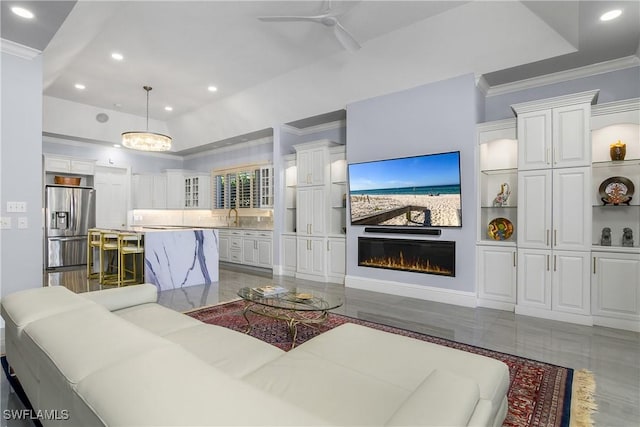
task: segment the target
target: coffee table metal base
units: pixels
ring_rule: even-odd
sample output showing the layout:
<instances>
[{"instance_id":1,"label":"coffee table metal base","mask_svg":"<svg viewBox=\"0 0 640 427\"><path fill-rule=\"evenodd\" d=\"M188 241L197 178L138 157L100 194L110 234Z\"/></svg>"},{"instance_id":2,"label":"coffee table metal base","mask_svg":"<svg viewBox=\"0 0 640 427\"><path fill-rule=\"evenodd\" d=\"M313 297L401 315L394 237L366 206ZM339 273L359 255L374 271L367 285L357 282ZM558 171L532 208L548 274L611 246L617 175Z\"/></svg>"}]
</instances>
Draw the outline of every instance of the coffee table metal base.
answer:
<instances>
[{"instance_id":1,"label":"coffee table metal base","mask_svg":"<svg viewBox=\"0 0 640 427\"><path fill-rule=\"evenodd\" d=\"M295 347L297 335L297 328L300 323L314 328L325 322L329 314L327 310L309 311L299 311L267 306L254 303L249 301L245 301L246 304L242 314L247 322L248 326L245 333L249 334L253 326L247 314L251 313L283 321L287 323L290 334L292 338L291 350Z\"/></svg>"}]
</instances>

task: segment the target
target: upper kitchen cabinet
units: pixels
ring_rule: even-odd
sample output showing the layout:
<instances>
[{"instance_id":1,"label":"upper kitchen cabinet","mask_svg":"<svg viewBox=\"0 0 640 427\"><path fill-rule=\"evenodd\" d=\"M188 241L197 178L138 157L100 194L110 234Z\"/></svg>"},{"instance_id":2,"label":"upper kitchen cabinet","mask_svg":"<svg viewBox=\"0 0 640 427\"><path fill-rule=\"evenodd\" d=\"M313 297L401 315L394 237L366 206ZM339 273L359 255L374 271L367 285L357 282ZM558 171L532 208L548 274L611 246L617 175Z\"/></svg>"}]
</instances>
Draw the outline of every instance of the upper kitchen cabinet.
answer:
<instances>
[{"instance_id":1,"label":"upper kitchen cabinet","mask_svg":"<svg viewBox=\"0 0 640 427\"><path fill-rule=\"evenodd\" d=\"M513 105L512 108L517 115L518 165L518 170L528 170L584 166L591 166L590 126L591 106L597 100L598 90Z\"/></svg>"},{"instance_id":2,"label":"upper kitchen cabinet","mask_svg":"<svg viewBox=\"0 0 640 427\"><path fill-rule=\"evenodd\" d=\"M57 156L52 156L46 155L44 158L44 168L45 172L51 172L68 173L82 175L94 175L95 171L95 161L83 159L77 159L69 157Z\"/></svg>"},{"instance_id":3,"label":"upper kitchen cabinet","mask_svg":"<svg viewBox=\"0 0 640 427\"><path fill-rule=\"evenodd\" d=\"M211 209L210 196L210 174L206 173L190 173L184 175L184 207L188 209Z\"/></svg>"}]
</instances>

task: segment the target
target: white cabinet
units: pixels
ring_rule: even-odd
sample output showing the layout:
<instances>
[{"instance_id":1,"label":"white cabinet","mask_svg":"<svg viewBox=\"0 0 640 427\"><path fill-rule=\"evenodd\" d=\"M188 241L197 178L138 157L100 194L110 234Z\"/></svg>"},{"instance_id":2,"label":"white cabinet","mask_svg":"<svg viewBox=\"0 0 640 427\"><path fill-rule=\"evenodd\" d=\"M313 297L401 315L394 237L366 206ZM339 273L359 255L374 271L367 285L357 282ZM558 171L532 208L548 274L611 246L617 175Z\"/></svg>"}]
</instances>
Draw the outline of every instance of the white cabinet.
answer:
<instances>
[{"instance_id":1,"label":"white cabinet","mask_svg":"<svg viewBox=\"0 0 640 427\"><path fill-rule=\"evenodd\" d=\"M185 205L184 178L184 171L177 169L169 169L165 171L166 179L166 204L168 209L183 209Z\"/></svg>"},{"instance_id":2,"label":"white cabinet","mask_svg":"<svg viewBox=\"0 0 640 427\"><path fill-rule=\"evenodd\" d=\"M243 234L243 264L248 265L256 266L264 268L272 268L272 233L264 231L245 231Z\"/></svg>"},{"instance_id":3,"label":"white cabinet","mask_svg":"<svg viewBox=\"0 0 640 427\"><path fill-rule=\"evenodd\" d=\"M549 170L548 169L519 172L518 177L519 198L518 221L520 228L518 236L518 245L527 248L551 248L567 250L589 250L591 243L591 213L589 192L590 188L590 168L586 167Z\"/></svg>"},{"instance_id":4,"label":"white cabinet","mask_svg":"<svg viewBox=\"0 0 640 427\"><path fill-rule=\"evenodd\" d=\"M327 203L326 194L326 190L324 186L311 186L297 189L297 232L302 234L311 235L322 235L326 233L326 219L327 221L326 210Z\"/></svg>"},{"instance_id":5,"label":"white cabinet","mask_svg":"<svg viewBox=\"0 0 640 427\"><path fill-rule=\"evenodd\" d=\"M515 246L506 247L498 246L477 246L478 272L478 291L479 305L495 308L503 308L512 310L516 300L516 250Z\"/></svg>"},{"instance_id":6,"label":"white cabinet","mask_svg":"<svg viewBox=\"0 0 640 427\"><path fill-rule=\"evenodd\" d=\"M210 175L203 173L201 174L195 174L185 175L184 180L184 208L201 209L210 209Z\"/></svg>"},{"instance_id":7,"label":"white cabinet","mask_svg":"<svg viewBox=\"0 0 640 427\"><path fill-rule=\"evenodd\" d=\"M327 271L328 281L338 283L343 283L346 272L346 242L344 237L329 237L327 240Z\"/></svg>"},{"instance_id":8,"label":"white cabinet","mask_svg":"<svg viewBox=\"0 0 640 427\"><path fill-rule=\"evenodd\" d=\"M640 332L640 253L602 252L593 252L592 284L593 288L592 301L592 309L595 324L612 327L616 327L633 330Z\"/></svg>"},{"instance_id":9,"label":"white cabinet","mask_svg":"<svg viewBox=\"0 0 640 427\"><path fill-rule=\"evenodd\" d=\"M274 200L274 180L273 173L274 175L274 170L272 166L265 167L261 167L259 170L259 195L260 199L259 208L272 208Z\"/></svg>"},{"instance_id":10,"label":"white cabinet","mask_svg":"<svg viewBox=\"0 0 640 427\"><path fill-rule=\"evenodd\" d=\"M289 274L294 271L296 277L311 280L342 283L344 280L346 257L344 238L346 207L346 164L344 147L327 140L322 140L295 145L296 155L284 157L285 173L284 187L285 223L285 232L281 236L283 251L283 274Z\"/></svg>"},{"instance_id":11,"label":"white cabinet","mask_svg":"<svg viewBox=\"0 0 640 427\"><path fill-rule=\"evenodd\" d=\"M136 174L132 176L133 196L133 205L134 209L162 209L167 207L166 188L166 176L162 174Z\"/></svg>"},{"instance_id":12,"label":"white cabinet","mask_svg":"<svg viewBox=\"0 0 640 427\"><path fill-rule=\"evenodd\" d=\"M219 242L220 260L222 261L270 269L272 269L272 231L229 229L222 229L220 232Z\"/></svg>"},{"instance_id":13,"label":"white cabinet","mask_svg":"<svg viewBox=\"0 0 640 427\"><path fill-rule=\"evenodd\" d=\"M94 175L95 171L95 161L65 157L50 156L46 155L44 161L44 166L45 172L54 172L69 173L81 175Z\"/></svg>"},{"instance_id":14,"label":"white cabinet","mask_svg":"<svg viewBox=\"0 0 640 427\"><path fill-rule=\"evenodd\" d=\"M591 159L590 126L591 104L596 98L597 90L511 106L517 114L518 150L518 235L517 298L516 313L589 324L591 320L589 266L592 227L591 190Z\"/></svg>"},{"instance_id":15,"label":"white cabinet","mask_svg":"<svg viewBox=\"0 0 640 427\"><path fill-rule=\"evenodd\" d=\"M292 233L287 233L282 235L282 274L291 276L295 275L296 270L297 266L297 239L296 234Z\"/></svg>"},{"instance_id":16,"label":"white cabinet","mask_svg":"<svg viewBox=\"0 0 640 427\"><path fill-rule=\"evenodd\" d=\"M524 170L586 166L591 164L590 129L591 104L595 102L598 91L589 91L578 94L565 96L539 101L533 101L511 106L518 116L518 128L517 133L518 145L518 170Z\"/></svg>"},{"instance_id":17,"label":"white cabinet","mask_svg":"<svg viewBox=\"0 0 640 427\"><path fill-rule=\"evenodd\" d=\"M297 237L297 264L296 277L311 280L319 280L326 281L326 255L325 243L326 239L322 237Z\"/></svg>"},{"instance_id":18,"label":"white cabinet","mask_svg":"<svg viewBox=\"0 0 640 427\"><path fill-rule=\"evenodd\" d=\"M226 230L219 230L219 260L227 262L230 261L230 237Z\"/></svg>"},{"instance_id":19,"label":"white cabinet","mask_svg":"<svg viewBox=\"0 0 640 427\"><path fill-rule=\"evenodd\" d=\"M296 146L297 156L297 186L316 185L324 185L327 174L328 162L327 142L320 140L319 144L314 143L305 144Z\"/></svg>"}]
</instances>

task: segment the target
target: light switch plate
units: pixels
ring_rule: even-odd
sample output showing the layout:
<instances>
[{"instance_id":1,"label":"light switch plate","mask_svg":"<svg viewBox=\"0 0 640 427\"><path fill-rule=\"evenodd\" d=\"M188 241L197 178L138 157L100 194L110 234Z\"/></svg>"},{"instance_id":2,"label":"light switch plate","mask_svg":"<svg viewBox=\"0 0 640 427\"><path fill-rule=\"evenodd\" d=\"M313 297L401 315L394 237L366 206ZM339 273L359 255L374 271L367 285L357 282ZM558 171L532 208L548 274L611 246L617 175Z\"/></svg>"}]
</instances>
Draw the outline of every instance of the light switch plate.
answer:
<instances>
[{"instance_id":1,"label":"light switch plate","mask_svg":"<svg viewBox=\"0 0 640 427\"><path fill-rule=\"evenodd\" d=\"M16 212L25 213L27 210L27 203L23 201L21 202L15 202L16 204Z\"/></svg>"},{"instance_id":2,"label":"light switch plate","mask_svg":"<svg viewBox=\"0 0 640 427\"><path fill-rule=\"evenodd\" d=\"M28 227L28 221L27 217L19 217L18 219L18 223L17 228L20 229L27 229Z\"/></svg>"},{"instance_id":3,"label":"light switch plate","mask_svg":"<svg viewBox=\"0 0 640 427\"><path fill-rule=\"evenodd\" d=\"M10 229L12 228L12 224L11 217L1 217L0 220L0 229Z\"/></svg>"}]
</instances>

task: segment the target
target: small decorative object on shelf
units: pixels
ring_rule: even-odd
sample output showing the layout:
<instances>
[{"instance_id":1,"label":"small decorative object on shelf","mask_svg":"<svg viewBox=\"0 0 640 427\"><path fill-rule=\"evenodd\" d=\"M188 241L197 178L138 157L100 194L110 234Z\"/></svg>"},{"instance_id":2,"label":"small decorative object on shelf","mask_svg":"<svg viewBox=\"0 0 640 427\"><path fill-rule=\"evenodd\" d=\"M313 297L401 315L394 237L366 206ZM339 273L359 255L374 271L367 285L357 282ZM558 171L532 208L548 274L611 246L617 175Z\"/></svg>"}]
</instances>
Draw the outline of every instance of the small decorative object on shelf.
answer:
<instances>
[{"instance_id":1,"label":"small decorative object on shelf","mask_svg":"<svg viewBox=\"0 0 640 427\"><path fill-rule=\"evenodd\" d=\"M632 229L627 227L626 226L623 230L622 241L622 246L627 247L633 247L634 243Z\"/></svg>"},{"instance_id":2,"label":"small decorative object on shelf","mask_svg":"<svg viewBox=\"0 0 640 427\"><path fill-rule=\"evenodd\" d=\"M601 199L604 205L610 204L615 205L623 204L630 205L634 191L634 185L628 178L622 177L611 177L602 182L599 188Z\"/></svg>"},{"instance_id":3,"label":"small decorative object on shelf","mask_svg":"<svg viewBox=\"0 0 640 427\"><path fill-rule=\"evenodd\" d=\"M511 193L509 184L504 182L501 186L500 191L494 199L493 202L493 207L502 207L506 206L507 201Z\"/></svg>"},{"instance_id":4,"label":"small decorative object on shelf","mask_svg":"<svg viewBox=\"0 0 640 427\"><path fill-rule=\"evenodd\" d=\"M500 241L508 239L513 233L514 228L512 223L508 219L504 218L496 218L491 220L488 226L488 235L491 239Z\"/></svg>"},{"instance_id":5,"label":"small decorative object on shelf","mask_svg":"<svg viewBox=\"0 0 640 427\"><path fill-rule=\"evenodd\" d=\"M626 144L621 142L619 139L617 142L610 145L610 152L611 160L613 161L617 161L624 160L626 153Z\"/></svg>"},{"instance_id":6,"label":"small decorative object on shelf","mask_svg":"<svg viewBox=\"0 0 640 427\"><path fill-rule=\"evenodd\" d=\"M602 230L601 241L601 246L611 246L611 228L605 226Z\"/></svg>"}]
</instances>

